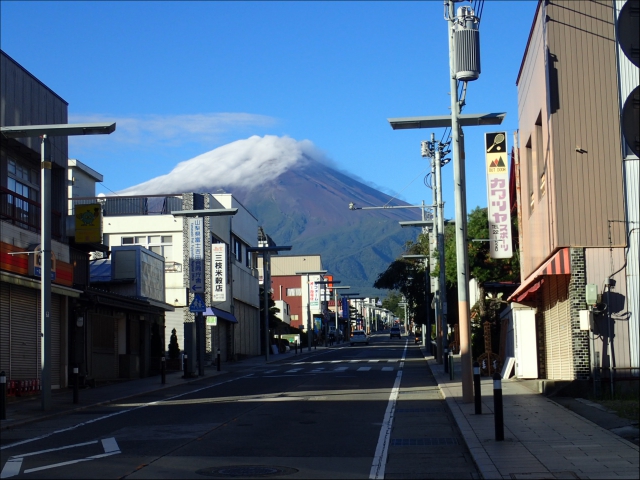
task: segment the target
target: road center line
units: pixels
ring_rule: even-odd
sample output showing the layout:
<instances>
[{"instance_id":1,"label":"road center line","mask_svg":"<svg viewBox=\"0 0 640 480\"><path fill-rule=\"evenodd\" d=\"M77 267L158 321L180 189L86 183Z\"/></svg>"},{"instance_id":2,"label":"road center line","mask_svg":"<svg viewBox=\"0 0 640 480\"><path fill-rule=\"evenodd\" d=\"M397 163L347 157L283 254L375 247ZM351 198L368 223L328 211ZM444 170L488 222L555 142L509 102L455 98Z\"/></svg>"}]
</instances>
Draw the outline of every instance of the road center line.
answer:
<instances>
[{"instance_id":1,"label":"road center line","mask_svg":"<svg viewBox=\"0 0 640 480\"><path fill-rule=\"evenodd\" d=\"M371 479L384 479L385 469L388 453L391 432L397 399L399 391L402 374L402 367L406 355L408 344L406 343L404 348L398 373L391 391L383 422L381 428L378 442L372 464L369 477Z\"/></svg>"}]
</instances>

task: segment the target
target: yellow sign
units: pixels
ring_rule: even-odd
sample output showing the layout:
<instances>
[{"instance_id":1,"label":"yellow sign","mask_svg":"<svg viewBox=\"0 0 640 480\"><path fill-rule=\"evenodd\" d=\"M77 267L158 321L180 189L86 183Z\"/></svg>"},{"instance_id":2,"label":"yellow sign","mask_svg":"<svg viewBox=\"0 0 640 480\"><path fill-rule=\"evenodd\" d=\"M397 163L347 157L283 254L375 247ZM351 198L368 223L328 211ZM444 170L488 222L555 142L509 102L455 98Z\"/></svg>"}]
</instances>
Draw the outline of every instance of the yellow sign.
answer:
<instances>
[{"instance_id":1,"label":"yellow sign","mask_svg":"<svg viewBox=\"0 0 640 480\"><path fill-rule=\"evenodd\" d=\"M101 205L97 203L95 204L75 205L75 241L78 243L102 243L102 220Z\"/></svg>"}]
</instances>

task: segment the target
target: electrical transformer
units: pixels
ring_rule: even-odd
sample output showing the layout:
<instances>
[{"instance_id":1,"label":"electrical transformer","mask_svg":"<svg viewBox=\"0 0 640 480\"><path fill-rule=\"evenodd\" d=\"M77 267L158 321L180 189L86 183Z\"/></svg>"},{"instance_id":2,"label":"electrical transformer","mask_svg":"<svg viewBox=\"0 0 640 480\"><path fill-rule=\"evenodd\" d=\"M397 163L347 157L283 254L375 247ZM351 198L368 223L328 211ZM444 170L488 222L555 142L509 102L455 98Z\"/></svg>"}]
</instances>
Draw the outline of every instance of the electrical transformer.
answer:
<instances>
[{"instance_id":1,"label":"electrical transformer","mask_svg":"<svg viewBox=\"0 0 640 480\"><path fill-rule=\"evenodd\" d=\"M454 36L455 52L455 69L456 79L467 82L477 80L481 72L480 65L479 19L475 15L471 7L466 6L457 8Z\"/></svg>"}]
</instances>

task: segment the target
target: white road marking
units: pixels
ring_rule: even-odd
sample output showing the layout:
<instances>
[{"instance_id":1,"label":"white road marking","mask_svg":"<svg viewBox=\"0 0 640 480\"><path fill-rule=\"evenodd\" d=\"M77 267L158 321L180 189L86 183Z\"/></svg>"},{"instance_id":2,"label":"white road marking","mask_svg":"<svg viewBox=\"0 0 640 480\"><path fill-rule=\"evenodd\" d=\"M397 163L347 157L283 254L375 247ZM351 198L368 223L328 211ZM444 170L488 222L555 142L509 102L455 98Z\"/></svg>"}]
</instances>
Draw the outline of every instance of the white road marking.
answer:
<instances>
[{"instance_id":1,"label":"white road marking","mask_svg":"<svg viewBox=\"0 0 640 480\"><path fill-rule=\"evenodd\" d=\"M124 410L83 422L77 424L72 426L54 431L50 433L16 442L8 445L0 446L0 450L4 450L50 437L56 434L70 431L102 420L150 406L158 405L181 397L224 384L250 377L252 374L242 376L182 393L162 400L151 402L137 406L133 408Z\"/></svg>"},{"instance_id":2,"label":"white road marking","mask_svg":"<svg viewBox=\"0 0 640 480\"><path fill-rule=\"evenodd\" d=\"M295 373L303 369L301 368L294 368L296 369L291 369L286 371L285 373Z\"/></svg>"},{"instance_id":3,"label":"white road marking","mask_svg":"<svg viewBox=\"0 0 640 480\"><path fill-rule=\"evenodd\" d=\"M10 457L6 463L0 474L0 478L7 478L19 475L24 458L51 452L69 449L98 443L98 440L48 449ZM52 464L25 470L25 474L77 463L84 462L113 455L120 454L121 452L114 437L100 440L105 453L69 461Z\"/></svg>"},{"instance_id":4,"label":"white road marking","mask_svg":"<svg viewBox=\"0 0 640 480\"><path fill-rule=\"evenodd\" d=\"M268 370L264 372L263 373L267 374L276 372L278 370L276 369L270 369L272 370Z\"/></svg>"},{"instance_id":5,"label":"white road marking","mask_svg":"<svg viewBox=\"0 0 640 480\"><path fill-rule=\"evenodd\" d=\"M371 468L369 478L372 479L384 479L385 473L385 466L387 462L388 450L396 405L402 374L402 369L400 368L391 391L388 403L380 433L379 438ZM405 348L402 357L403 362L406 355L407 346L405 343Z\"/></svg>"},{"instance_id":6,"label":"white road marking","mask_svg":"<svg viewBox=\"0 0 640 480\"><path fill-rule=\"evenodd\" d=\"M393 371L394 369L394 367L382 367L382 371Z\"/></svg>"},{"instance_id":7,"label":"white road marking","mask_svg":"<svg viewBox=\"0 0 640 480\"><path fill-rule=\"evenodd\" d=\"M348 369L350 367L346 367L342 366L343 367L338 367L333 370L336 372L342 372Z\"/></svg>"},{"instance_id":8,"label":"white road marking","mask_svg":"<svg viewBox=\"0 0 640 480\"><path fill-rule=\"evenodd\" d=\"M361 367L356 370L358 371L367 371L371 370L371 367Z\"/></svg>"},{"instance_id":9,"label":"white road marking","mask_svg":"<svg viewBox=\"0 0 640 480\"><path fill-rule=\"evenodd\" d=\"M380 361L376 359L374 360L368 360L368 363L377 363Z\"/></svg>"}]
</instances>

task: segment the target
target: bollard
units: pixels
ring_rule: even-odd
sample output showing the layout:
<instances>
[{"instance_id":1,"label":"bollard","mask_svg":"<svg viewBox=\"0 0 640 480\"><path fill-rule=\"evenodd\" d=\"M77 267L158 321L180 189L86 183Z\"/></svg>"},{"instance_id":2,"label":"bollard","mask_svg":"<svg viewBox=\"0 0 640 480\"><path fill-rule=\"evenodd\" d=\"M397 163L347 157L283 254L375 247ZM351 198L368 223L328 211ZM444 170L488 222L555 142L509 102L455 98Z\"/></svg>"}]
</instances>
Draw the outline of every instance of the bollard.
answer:
<instances>
[{"instance_id":1,"label":"bollard","mask_svg":"<svg viewBox=\"0 0 640 480\"><path fill-rule=\"evenodd\" d=\"M295 353L297 356L298 352L298 342L296 339L295 346Z\"/></svg>"},{"instance_id":2,"label":"bollard","mask_svg":"<svg viewBox=\"0 0 640 480\"><path fill-rule=\"evenodd\" d=\"M162 384L166 384L166 360L165 356L162 356L161 359L161 382Z\"/></svg>"},{"instance_id":3,"label":"bollard","mask_svg":"<svg viewBox=\"0 0 640 480\"><path fill-rule=\"evenodd\" d=\"M6 420L7 416L6 411L7 400L6 399L6 375L3 370L0 374L0 403L1 401L0 410L0 420Z\"/></svg>"},{"instance_id":4,"label":"bollard","mask_svg":"<svg viewBox=\"0 0 640 480\"><path fill-rule=\"evenodd\" d=\"M443 353L443 361L444 373L448 373L449 372L448 357L448 349L446 348L444 348Z\"/></svg>"},{"instance_id":5,"label":"bollard","mask_svg":"<svg viewBox=\"0 0 640 480\"><path fill-rule=\"evenodd\" d=\"M448 354L449 372L450 380L454 380L454 361L453 354L452 350L449 350Z\"/></svg>"},{"instance_id":6,"label":"bollard","mask_svg":"<svg viewBox=\"0 0 640 480\"><path fill-rule=\"evenodd\" d=\"M503 441L504 439L503 405L502 396L501 375L496 372L493 377L494 391L494 405L495 427L495 441Z\"/></svg>"},{"instance_id":7,"label":"bollard","mask_svg":"<svg viewBox=\"0 0 640 480\"><path fill-rule=\"evenodd\" d=\"M479 364L477 361L473 363L474 387L475 410L475 414L479 415L482 414L481 393L480 368Z\"/></svg>"},{"instance_id":8,"label":"bollard","mask_svg":"<svg viewBox=\"0 0 640 480\"><path fill-rule=\"evenodd\" d=\"M221 359L220 350L218 347L217 352L217 361L216 359L217 367L217 371L220 371L221 369Z\"/></svg>"},{"instance_id":9,"label":"bollard","mask_svg":"<svg viewBox=\"0 0 640 480\"><path fill-rule=\"evenodd\" d=\"M184 374L183 378L185 378L185 379L189 377L188 364L188 355L185 354L183 358L183 362Z\"/></svg>"},{"instance_id":10,"label":"bollard","mask_svg":"<svg viewBox=\"0 0 640 480\"><path fill-rule=\"evenodd\" d=\"M78 367L74 367L73 370L73 378L74 376L73 383L74 381L73 388L73 403L78 405L79 401L79 371Z\"/></svg>"}]
</instances>

